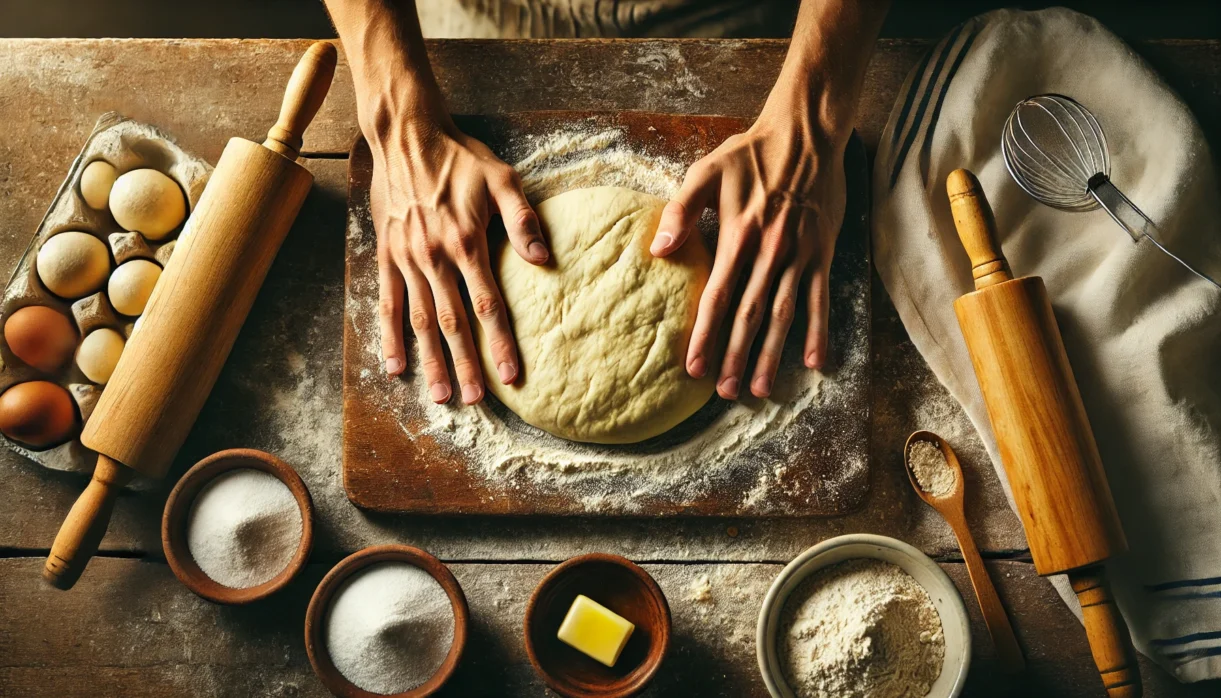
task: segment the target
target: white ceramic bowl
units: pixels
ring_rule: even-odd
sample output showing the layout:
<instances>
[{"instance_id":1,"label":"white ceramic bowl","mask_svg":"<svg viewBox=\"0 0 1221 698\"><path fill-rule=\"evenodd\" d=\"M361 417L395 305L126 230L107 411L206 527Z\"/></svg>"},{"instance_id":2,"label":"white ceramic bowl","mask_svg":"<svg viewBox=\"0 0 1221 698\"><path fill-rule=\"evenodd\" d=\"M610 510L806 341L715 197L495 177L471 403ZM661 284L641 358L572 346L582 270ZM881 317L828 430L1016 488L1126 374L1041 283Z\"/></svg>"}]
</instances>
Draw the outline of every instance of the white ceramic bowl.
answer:
<instances>
[{"instance_id":1,"label":"white ceramic bowl","mask_svg":"<svg viewBox=\"0 0 1221 698\"><path fill-rule=\"evenodd\" d=\"M796 586L816 570L850 559L871 558L893 563L913 577L929 594L940 616L945 640L944 664L940 675L928 694L928 698L954 698L960 695L966 680L971 654L970 626L965 606L953 582L935 562L912 546L893 538L867 534L854 534L832 538L810 548L789 563L774 581L765 598L759 616L756 636L757 658L764 682L773 698L797 698L785 680L777 652L780 616L788 596Z\"/></svg>"}]
</instances>

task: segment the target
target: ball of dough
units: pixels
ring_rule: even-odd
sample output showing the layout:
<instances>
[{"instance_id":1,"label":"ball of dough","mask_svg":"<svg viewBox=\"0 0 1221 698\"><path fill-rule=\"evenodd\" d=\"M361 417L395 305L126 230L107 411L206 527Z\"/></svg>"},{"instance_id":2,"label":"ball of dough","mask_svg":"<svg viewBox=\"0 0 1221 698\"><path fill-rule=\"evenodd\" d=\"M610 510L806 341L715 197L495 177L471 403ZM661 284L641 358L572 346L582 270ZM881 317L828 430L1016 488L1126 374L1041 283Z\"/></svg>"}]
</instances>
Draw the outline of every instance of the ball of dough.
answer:
<instances>
[{"instance_id":1,"label":"ball of dough","mask_svg":"<svg viewBox=\"0 0 1221 698\"><path fill-rule=\"evenodd\" d=\"M125 342L121 334L111 328L100 328L88 334L82 342L77 352L76 362L81 371L91 381L98 384L105 384L111 376L125 346Z\"/></svg>"},{"instance_id":2,"label":"ball of dough","mask_svg":"<svg viewBox=\"0 0 1221 698\"><path fill-rule=\"evenodd\" d=\"M499 381L486 334L479 332L482 362L490 391L528 423L565 439L607 444L640 442L673 428L702 407L714 393L713 375L691 379L683 364L700 296L710 274L711 256L699 235L693 235L678 252L661 259L648 252L666 202L653 196L618 187L599 187L569 191L542 202L536 209L551 248L551 261L542 267L527 263L506 243L494 258L506 308L517 340L521 367L517 383L506 386Z\"/></svg>"},{"instance_id":3,"label":"ball of dough","mask_svg":"<svg viewBox=\"0 0 1221 698\"><path fill-rule=\"evenodd\" d=\"M112 305L121 315L137 316L142 314L161 273L161 268L156 264L146 259L136 259L123 263L111 274L108 284L108 295Z\"/></svg>"},{"instance_id":4,"label":"ball of dough","mask_svg":"<svg viewBox=\"0 0 1221 698\"><path fill-rule=\"evenodd\" d=\"M24 363L46 373L55 373L70 360L78 342L79 336L70 319L64 314L49 307L35 305L21 308L9 316L5 321L3 329L4 338L11 352Z\"/></svg>"},{"instance_id":5,"label":"ball of dough","mask_svg":"<svg viewBox=\"0 0 1221 698\"><path fill-rule=\"evenodd\" d=\"M88 164L83 171L80 178L80 192L87 205L96 210L103 210L107 208L108 202L112 187L118 175L114 166L103 160L98 160Z\"/></svg>"},{"instance_id":6,"label":"ball of dough","mask_svg":"<svg viewBox=\"0 0 1221 698\"><path fill-rule=\"evenodd\" d=\"M102 287L110 270L110 258L106 245L96 237L87 233L70 231L56 234L43 243L36 257L37 274L44 285L55 295L69 299L79 298L94 292Z\"/></svg>"},{"instance_id":7,"label":"ball of dough","mask_svg":"<svg viewBox=\"0 0 1221 698\"><path fill-rule=\"evenodd\" d=\"M110 211L116 222L126 230L139 232L151 240L161 240L182 223L186 216L186 201L181 189L174 180L157 170L145 168L127 172L117 178L111 190L109 200Z\"/></svg>"}]
</instances>

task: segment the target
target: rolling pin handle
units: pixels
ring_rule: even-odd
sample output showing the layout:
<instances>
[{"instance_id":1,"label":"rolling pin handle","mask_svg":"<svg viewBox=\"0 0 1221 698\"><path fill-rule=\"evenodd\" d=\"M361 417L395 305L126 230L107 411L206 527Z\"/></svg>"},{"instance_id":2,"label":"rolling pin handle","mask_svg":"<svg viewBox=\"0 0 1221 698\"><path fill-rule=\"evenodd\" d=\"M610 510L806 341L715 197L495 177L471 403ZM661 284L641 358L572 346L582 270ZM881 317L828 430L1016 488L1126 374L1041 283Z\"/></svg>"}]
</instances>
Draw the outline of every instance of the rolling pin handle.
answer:
<instances>
[{"instance_id":1,"label":"rolling pin handle","mask_svg":"<svg viewBox=\"0 0 1221 698\"><path fill-rule=\"evenodd\" d=\"M996 225L993 213L977 178L969 170L957 169L948 176L946 185L954 222L960 239L971 261L976 290L1013 279L1009 267L999 245Z\"/></svg>"},{"instance_id":2,"label":"rolling pin handle","mask_svg":"<svg viewBox=\"0 0 1221 698\"><path fill-rule=\"evenodd\" d=\"M63 590L70 589L76 582L97 549L107 529L116 498L119 492L136 475L135 471L106 456L100 454L91 480L70 511L55 539L43 569L43 578L54 587Z\"/></svg>"},{"instance_id":3,"label":"rolling pin handle","mask_svg":"<svg viewBox=\"0 0 1221 698\"><path fill-rule=\"evenodd\" d=\"M1140 698L1142 694L1141 680L1135 651L1128 628L1114 601L1104 570L1101 566L1091 566L1068 572L1072 587L1080 603L1084 624L1095 663L1101 675L1108 698Z\"/></svg>"},{"instance_id":4,"label":"rolling pin handle","mask_svg":"<svg viewBox=\"0 0 1221 698\"><path fill-rule=\"evenodd\" d=\"M263 146L294 160L299 156L303 141L304 132L317 113L325 99L330 87L337 63L337 50L331 42L320 41L311 45L295 67L285 92L277 122L268 132Z\"/></svg>"}]
</instances>

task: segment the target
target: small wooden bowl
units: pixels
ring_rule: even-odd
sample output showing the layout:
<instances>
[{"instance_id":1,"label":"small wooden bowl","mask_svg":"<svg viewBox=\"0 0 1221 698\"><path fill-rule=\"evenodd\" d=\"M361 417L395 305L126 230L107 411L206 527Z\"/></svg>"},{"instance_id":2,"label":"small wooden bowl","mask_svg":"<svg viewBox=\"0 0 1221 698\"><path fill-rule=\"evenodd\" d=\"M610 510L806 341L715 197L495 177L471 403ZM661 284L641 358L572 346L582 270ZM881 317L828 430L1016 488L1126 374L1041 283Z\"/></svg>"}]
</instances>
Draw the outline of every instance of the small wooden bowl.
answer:
<instances>
[{"instance_id":1,"label":"small wooden bowl","mask_svg":"<svg viewBox=\"0 0 1221 698\"><path fill-rule=\"evenodd\" d=\"M661 589L645 570L623 557L599 552L572 558L556 567L543 578L529 600L525 615L525 646L529 660L537 673L551 689L568 698L626 698L642 691L655 676L668 650L671 634L671 616L667 601ZM636 625L615 667L609 668L559 640L556 633L578 594L584 594Z\"/></svg>"},{"instance_id":2,"label":"small wooden bowl","mask_svg":"<svg viewBox=\"0 0 1221 698\"><path fill-rule=\"evenodd\" d=\"M291 466L271 454L251 449L230 449L213 454L197 463L182 476L168 497L163 514L161 536L166 559L175 576L192 592L205 599L219 604L234 605L248 604L265 598L286 586L304 567L312 547L313 506L311 497L303 481ZM298 503L302 520L302 537L295 554L284 570L268 581L249 588L232 588L220 584L206 575L191 556L186 539L188 516L195 499L204 486L223 473L242 468L257 469L275 476L289 488Z\"/></svg>"},{"instance_id":3,"label":"small wooden bowl","mask_svg":"<svg viewBox=\"0 0 1221 698\"><path fill-rule=\"evenodd\" d=\"M344 698L418 698L424 698L437 692L452 676L463 654L468 632L469 608L461 586L447 567L435 557L420 549L402 545L383 545L363 549L343 559L321 580L310 601L305 618L305 641L308 658L317 676L332 694ZM369 692L351 683L333 664L325 640L326 617L335 594L349 577L367 567L381 562L407 562L427 572L440 584L449 598L453 607L455 623L452 645L443 663L429 680L413 689L395 694L381 694Z\"/></svg>"}]
</instances>

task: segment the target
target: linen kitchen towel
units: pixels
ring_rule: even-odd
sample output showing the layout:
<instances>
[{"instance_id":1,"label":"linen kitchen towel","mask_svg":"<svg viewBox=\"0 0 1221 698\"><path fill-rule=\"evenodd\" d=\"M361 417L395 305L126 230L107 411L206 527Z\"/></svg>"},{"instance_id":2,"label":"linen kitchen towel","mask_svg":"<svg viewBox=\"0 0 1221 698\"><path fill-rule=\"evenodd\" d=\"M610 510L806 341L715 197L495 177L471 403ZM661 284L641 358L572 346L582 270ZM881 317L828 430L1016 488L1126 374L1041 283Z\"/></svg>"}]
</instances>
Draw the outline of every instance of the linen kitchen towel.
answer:
<instances>
[{"instance_id":1,"label":"linen kitchen towel","mask_svg":"<svg viewBox=\"0 0 1221 698\"><path fill-rule=\"evenodd\" d=\"M1109 576L1138 648L1185 682L1221 676L1221 337L1220 292L1174 262L1146 240L1137 244L1102 211L1066 213L1038 204L1020 189L1007 172L1001 154L1001 128L1016 102L1036 94L1059 93L1077 100L1097 116L1110 147L1113 180L1157 225L1174 250L1205 269L1221 269L1221 197L1214 163L1200 128L1187 108L1134 51L1093 19L1061 8L1036 12L998 11L975 18L949 34L909 76L881 139L874 170L873 239L877 268L914 344L975 425L1008 492L987 415L951 304L973 288L969 262L956 236L945 191L946 175L960 166L976 172L995 211L1002 244L1015 276L1040 275L1046 282L1131 549L1129 553L1108 563ZM1062 578L1056 586L1076 612L1076 601Z\"/></svg>"}]
</instances>

